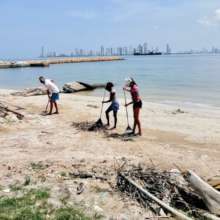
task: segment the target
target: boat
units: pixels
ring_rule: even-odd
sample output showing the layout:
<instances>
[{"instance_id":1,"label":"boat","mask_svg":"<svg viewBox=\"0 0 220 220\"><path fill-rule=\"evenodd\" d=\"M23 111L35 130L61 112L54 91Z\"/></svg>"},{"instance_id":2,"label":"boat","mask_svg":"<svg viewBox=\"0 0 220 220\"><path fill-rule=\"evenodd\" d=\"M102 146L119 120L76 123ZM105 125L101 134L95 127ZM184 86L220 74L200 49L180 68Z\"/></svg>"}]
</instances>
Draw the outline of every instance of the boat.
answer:
<instances>
[{"instance_id":1,"label":"boat","mask_svg":"<svg viewBox=\"0 0 220 220\"><path fill-rule=\"evenodd\" d=\"M162 55L162 53L160 52L156 52L150 51L152 52L144 53L136 52L132 55L137 56L142 56L155 55Z\"/></svg>"}]
</instances>

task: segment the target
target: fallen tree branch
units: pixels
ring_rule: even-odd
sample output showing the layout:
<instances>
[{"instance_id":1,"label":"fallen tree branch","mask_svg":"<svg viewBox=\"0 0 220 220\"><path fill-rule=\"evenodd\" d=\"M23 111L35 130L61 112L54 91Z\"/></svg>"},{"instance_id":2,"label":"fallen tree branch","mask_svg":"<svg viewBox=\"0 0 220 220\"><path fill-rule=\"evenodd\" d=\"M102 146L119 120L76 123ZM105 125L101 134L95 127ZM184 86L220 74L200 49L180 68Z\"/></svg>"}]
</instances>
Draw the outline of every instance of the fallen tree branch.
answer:
<instances>
[{"instance_id":1,"label":"fallen tree branch","mask_svg":"<svg viewBox=\"0 0 220 220\"><path fill-rule=\"evenodd\" d=\"M211 213L218 215L220 215L220 192L219 192L212 187L207 183L204 181L197 175L193 172L193 171L189 170L187 172L187 178L191 186L202 198L207 207Z\"/></svg>"},{"instance_id":2,"label":"fallen tree branch","mask_svg":"<svg viewBox=\"0 0 220 220\"><path fill-rule=\"evenodd\" d=\"M144 189L132 180L131 179L127 177L122 174L118 174L135 187L142 193L147 197L152 200L156 203L161 207L163 208L172 214L179 219L184 220L192 220L192 218L190 218L173 208L168 205L162 201L146 190Z\"/></svg>"},{"instance_id":3,"label":"fallen tree branch","mask_svg":"<svg viewBox=\"0 0 220 220\"><path fill-rule=\"evenodd\" d=\"M0 104L0 110L7 111L5 112L10 112L16 115L19 120L20 118L20 120L24 118L24 115L18 112L8 108L9 107L4 106Z\"/></svg>"}]
</instances>

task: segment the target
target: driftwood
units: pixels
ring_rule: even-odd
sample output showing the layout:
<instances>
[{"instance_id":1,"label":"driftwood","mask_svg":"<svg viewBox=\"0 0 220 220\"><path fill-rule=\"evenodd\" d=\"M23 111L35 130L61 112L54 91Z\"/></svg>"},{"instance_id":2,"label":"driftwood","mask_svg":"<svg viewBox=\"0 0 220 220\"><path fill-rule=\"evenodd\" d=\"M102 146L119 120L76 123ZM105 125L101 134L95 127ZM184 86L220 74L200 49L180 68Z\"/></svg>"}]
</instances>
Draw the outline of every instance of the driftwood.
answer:
<instances>
[{"instance_id":1,"label":"driftwood","mask_svg":"<svg viewBox=\"0 0 220 220\"><path fill-rule=\"evenodd\" d=\"M107 178L106 178L102 176L98 176L92 173L77 172L72 172L68 174L73 178L87 179L90 178L98 179L103 181L107 181Z\"/></svg>"},{"instance_id":2,"label":"driftwood","mask_svg":"<svg viewBox=\"0 0 220 220\"><path fill-rule=\"evenodd\" d=\"M88 84L83 82L75 81L77 82L67 83L63 86L63 92L66 93L73 93L83 91L87 91L105 87L105 84Z\"/></svg>"},{"instance_id":3,"label":"driftwood","mask_svg":"<svg viewBox=\"0 0 220 220\"><path fill-rule=\"evenodd\" d=\"M119 175L122 177L132 185L135 187L142 193L147 197L152 200L164 209L166 210L173 215L178 219L185 220L192 220L192 218L187 217L187 216L173 208L168 205L146 190L144 189L139 185L129 178L125 176L122 174Z\"/></svg>"},{"instance_id":4,"label":"driftwood","mask_svg":"<svg viewBox=\"0 0 220 220\"><path fill-rule=\"evenodd\" d=\"M220 218L216 216L209 213L204 213L201 215L205 218L203 219L212 220L220 220Z\"/></svg>"},{"instance_id":5,"label":"driftwood","mask_svg":"<svg viewBox=\"0 0 220 220\"><path fill-rule=\"evenodd\" d=\"M44 89L40 87L36 88L29 88L25 89L22 91L15 92L11 93L11 95L16 96L26 96L24 97L28 96L32 96L45 95L47 94L46 89Z\"/></svg>"},{"instance_id":6,"label":"driftwood","mask_svg":"<svg viewBox=\"0 0 220 220\"><path fill-rule=\"evenodd\" d=\"M197 192L202 198L207 207L211 213L218 215L220 215L220 192L219 192L212 187L207 183L201 179L201 178L192 171L190 169L187 173L187 178L192 188L194 188Z\"/></svg>"},{"instance_id":7,"label":"driftwood","mask_svg":"<svg viewBox=\"0 0 220 220\"><path fill-rule=\"evenodd\" d=\"M22 120L24 117L24 115L16 111L11 109L6 106L5 106L0 103L0 112L4 112L3 113L6 117L6 112L10 112L16 115L16 117L20 120Z\"/></svg>"}]
</instances>

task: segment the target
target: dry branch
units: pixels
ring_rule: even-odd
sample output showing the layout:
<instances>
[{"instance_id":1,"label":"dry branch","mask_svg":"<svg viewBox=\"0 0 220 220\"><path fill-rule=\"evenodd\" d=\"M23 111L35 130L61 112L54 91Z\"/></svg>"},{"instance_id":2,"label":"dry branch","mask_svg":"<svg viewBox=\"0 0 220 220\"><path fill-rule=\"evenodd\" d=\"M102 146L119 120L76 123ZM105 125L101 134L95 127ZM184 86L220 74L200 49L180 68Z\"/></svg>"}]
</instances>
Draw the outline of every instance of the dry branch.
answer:
<instances>
[{"instance_id":1,"label":"dry branch","mask_svg":"<svg viewBox=\"0 0 220 220\"><path fill-rule=\"evenodd\" d=\"M152 200L164 209L171 213L172 214L179 219L184 220L193 220L175 209L171 207L162 201L146 190L144 189L132 180L131 179L127 177L122 174L120 174L121 176L122 177L131 184L135 187L142 193L147 197Z\"/></svg>"}]
</instances>

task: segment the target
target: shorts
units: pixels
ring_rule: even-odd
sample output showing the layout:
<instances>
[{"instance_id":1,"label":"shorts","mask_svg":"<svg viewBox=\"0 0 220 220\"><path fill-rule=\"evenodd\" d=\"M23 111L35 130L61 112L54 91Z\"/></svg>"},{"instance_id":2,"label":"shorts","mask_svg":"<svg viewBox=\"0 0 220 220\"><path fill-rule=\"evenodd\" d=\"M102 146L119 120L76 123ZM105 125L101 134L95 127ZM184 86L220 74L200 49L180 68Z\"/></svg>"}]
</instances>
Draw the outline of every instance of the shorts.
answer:
<instances>
[{"instance_id":1,"label":"shorts","mask_svg":"<svg viewBox=\"0 0 220 220\"><path fill-rule=\"evenodd\" d=\"M133 109L140 108L142 108L142 101L140 99L138 102L134 102L133 105Z\"/></svg>"},{"instance_id":2,"label":"shorts","mask_svg":"<svg viewBox=\"0 0 220 220\"><path fill-rule=\"evenodd\" d=\"M112 111L117 112L119 109L119 103L117 102L112 102L111 104L106 111L108 112Z\"/></svg>"},{"instance_id":3,"label":"shorts","mask_svg":"<svg viewBox=\"0 0 220 220\"><path fill-rule=\"evenodd\" d=\"M59 101L59 93L52 93L51 100L53 102L57 101L58 99Z\"/></svg>"}]
</instances>

